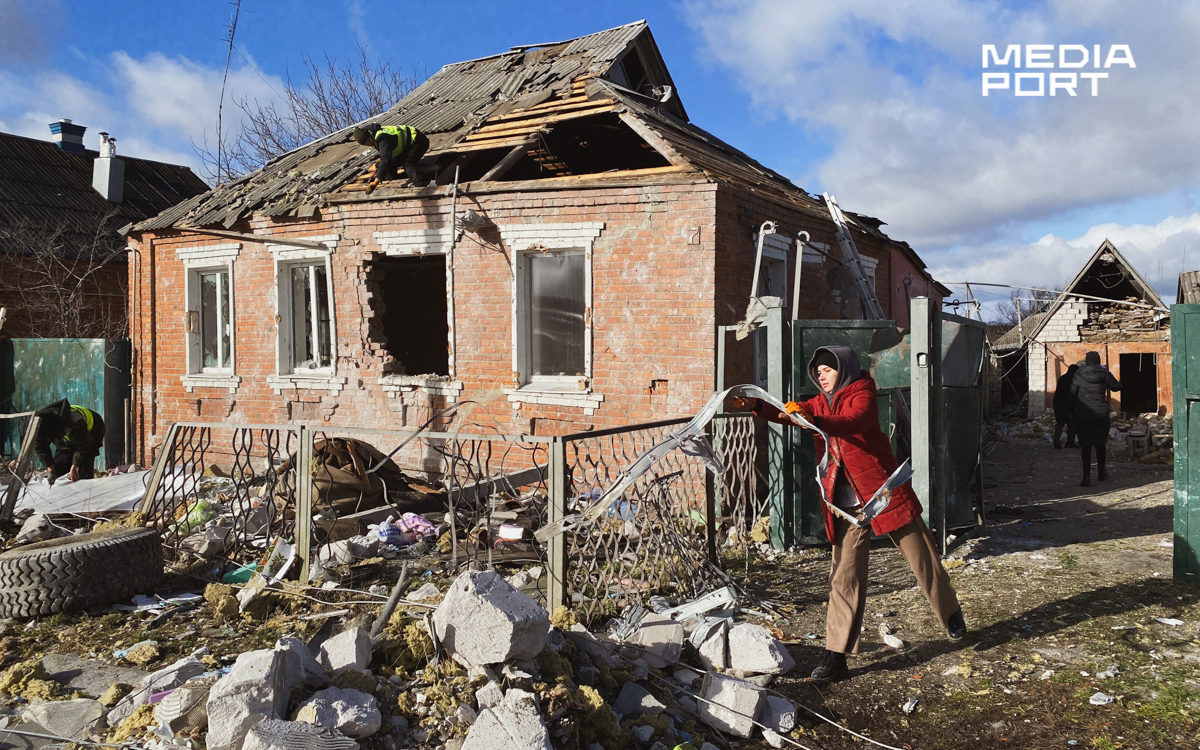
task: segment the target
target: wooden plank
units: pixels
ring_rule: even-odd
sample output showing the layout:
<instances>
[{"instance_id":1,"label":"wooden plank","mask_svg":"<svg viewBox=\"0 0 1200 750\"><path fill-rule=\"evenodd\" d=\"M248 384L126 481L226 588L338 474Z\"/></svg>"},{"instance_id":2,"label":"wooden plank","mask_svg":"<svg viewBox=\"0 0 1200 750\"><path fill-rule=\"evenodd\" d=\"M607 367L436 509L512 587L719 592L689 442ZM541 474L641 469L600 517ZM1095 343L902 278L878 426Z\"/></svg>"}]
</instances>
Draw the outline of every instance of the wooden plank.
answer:
<instances>
[{"instance_id":1,"label":"wooden plank","mask_svg":"<svg viewBox=\"0 0 1200 750\"><path fill-rule=\"evenodd\" d=\"M459 143L445 149L438 154L461 153L501 148L511 148L524 142L530 134L526 133L513 137L500 138L492 140L468 143Z\"/></svg>"},{"instance_id":2,"label":"wooden plank","mask_svg":"<svg viewBox=\"0 0 1200 750\"><path fill-rule=\"evenodd\" d=\"M522 158L526 155L530 147L534 145L537 141L539 136L534 135L521 144L515 147L499 162L478 179L481 183L497 179L502 176Z\"/></svg>"},{"instance_id":3,"label":"wooden plank","mask_svg":"<svg viewBox=\"0 0 1200 750\"><path fill-rule=\"evenodd\" d=\"M164 474L166 465L170 460L174 452L174 448L179 429L179 423L174 423L170 427L154 463L150 479L138 509L141 512L149 516L156 496Z\"/></svg>"},{"instance_id":4,"label":"wooden plank","mask_svg":"<svg viewBox=\"0 0 1200 750\"><path fill-rule=\"evenodd\" d=\"M628 112L623 112L618 115L620 119L670 163L675 166L686 166L689 162L673 148L656 132L640 119Z\"/></svg>"},{"instance_id":5,"label":"wooden plank","mask_svg":"<svg viewBox=\"0 0 1200 750\"><path fill-rule=\"evenodd\" d=\"M592 101L584 97L574 97L570 99L553 103L544 103L525 110L520 110L503 115L487 119L485 123L490 124L515 121L524 118L540 116L553 112L565 112L592 107L602 103L615 103L612 99Z\"/></svg>"},{"instance_id":6,"label":"wooden plank","mask_svg":"<svg viewBox=\"0 0 1200 750\"><path fill-rule=\"evenodd\" d=\"M488 137L495 137L502 134L511 134L515 132L523 132L534 126L548 125L567 120L607 113L615 110L618 106L610 100L604 100L602 104L595 107L559 115L549 115L531 120L520 122L507 127L494 127L486 125L463 139L468 142Z\"/></svg>"},{"instance_id":7,"label":"wooden plank","mask_svg":"<svg viewBox=\"0 0 1200 750\"><path fill-rule=\"evenodd\" d=\"M30 466L34 444L41 417L35 413L29 418L18 455L17 463L12 479L8 485L3 507L0 511L0 519L11 520L19 491L28 481L32 473Z\"/></svg>"},{"instance_id":8,"label":"wooden plank","mask_svg":"<svg viewBox=\"0 0 1200 750\"><path fill-rule=\"evenodd\" d=\"M461 155L450 163L446 168L439 173L435 179L435 184L440 185L450 184L456 170L466 166L474 157L476 153L472 152Z\"/></svg>"}]
</instances>

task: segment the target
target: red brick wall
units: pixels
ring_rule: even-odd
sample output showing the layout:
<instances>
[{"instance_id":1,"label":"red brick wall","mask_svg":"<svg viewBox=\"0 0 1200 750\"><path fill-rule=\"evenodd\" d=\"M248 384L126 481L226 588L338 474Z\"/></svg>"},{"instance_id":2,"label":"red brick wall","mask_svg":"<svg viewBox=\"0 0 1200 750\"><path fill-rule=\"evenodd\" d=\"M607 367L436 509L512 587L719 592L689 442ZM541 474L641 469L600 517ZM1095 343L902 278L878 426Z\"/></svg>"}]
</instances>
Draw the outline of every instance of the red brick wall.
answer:
<instances>
[{"instance_id":1,"label":"red brick wall","mask_svg":"<svg viewBox=\"0 0 1200 750\"><path fill-rule=\"evenodd\" d=\"M744 314L756 251L751 235L766 218L779 222L781 232L809 231L812 241L828 243L837 252L831 223L721 184L692 184L459 196L458 210L473 209L501 227L527 223L606 222L593 247L593 388L605 398L592 416L580 407L511 404L503 390L512 386L512 253L495 234L466 234L456 247L454 259L456 377L465 387L458 399L478 402L460 410L457 422L501 432L555 434L691 415L713 393L714 325L735 323ZM353 427L392 428L419 425L447 400L418 391L391 398L380 386L386 366L380 342L371 340L372 293L379 293L364 266L381 249L373 233L443 226L450 212L450 198L436 200L375 202L327 208L317 220L275 222L260 218L235 230L300 238L341 235L332 258L339 375L349 380L339 395L302 389L275 395L266 380L276 369L275 281L271 254L263 244L244 241L234 265L235 359L241 382L236 394L213 388L184 389L184 267L175 255L178 248L238 241L198 235L135 238L131 276L135 369L138 386L137 424L143 462L174 421L220 419L253 423L305 422ZM835 262L804 265L801 317L839 317L827 277ZM890 249L867 235L855 235L861 253L877 259L877 292L886 311L890 307ZM750 342L734 345L727 384L753 380ZM787 266L794 273L794 252Z\"/></svg>"},{"instance_id":2,"label":"red brick wall","mask_svg":"<svg viewBox=\"0 0 1200 750\"><path fill-rule=\"evenodd\" d=\"M1052 409L1055 387L1058 377L1065 374L1070 365L1084 360L1087 351L1097 351L1101 357L1101 361L1119 381L1121 377L1120 354L1153 353L1156 358L1157 400L1160 408L1165 407L1167 414L1173 414L1173 399L1171 343L1162 342L1066 343L1051 343L1046 345L1046 384L1045 409ZM1121 405L1121 393L1113 392L1110 396L1110 411L1124 411Z\"/></svg>"}]
</instances>

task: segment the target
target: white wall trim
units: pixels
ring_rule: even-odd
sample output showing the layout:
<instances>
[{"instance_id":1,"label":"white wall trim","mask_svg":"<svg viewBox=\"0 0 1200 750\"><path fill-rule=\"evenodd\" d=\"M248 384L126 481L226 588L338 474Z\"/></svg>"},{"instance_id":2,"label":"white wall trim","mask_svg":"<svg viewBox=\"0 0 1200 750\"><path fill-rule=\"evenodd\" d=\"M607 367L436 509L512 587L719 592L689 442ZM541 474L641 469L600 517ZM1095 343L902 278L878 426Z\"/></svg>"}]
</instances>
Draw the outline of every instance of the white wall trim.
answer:
<instances>
[{"instance_id":1,"label":"white wall trim","mask_svg":"<svg viewBox=\"0 0 1200 750\"><path fill-rule=\"evenodd\" d=\"M412 392L419 390L429 395L435 395L448 397L456 401L465 387L461 381L445 380L418 375L392 375L382 376L379 381L383 390L388 394L389 398L398 398L401 393Z\"/></svg>"},{"instance_id":2,"label":"white wall trim","mask_svg":"<svg viewBox=\"0 0 1200 750\"><path fill-rule=\"evenodd\" d=\"M240 253L242 243L225 243L219 244L198 246L178 247L175 250L177 258L182 261L185 268L210 267L232 264Z\"/></svg>"},{"instance_id":3,"label":"white wall trim","mask_svg":"<svg viewBox=\"0 0 1200 750\"><path fill-rule=\"evenodd\" d=\"M308 374L295 373L297 374L268 375L266 381L276 395L280 395L286 390L296 390L300 389L328 391L332 395L336 396L343 390L347 382L347 378L326 373Z\"/></svg>"},{"instance_id":4,"label":"white wall trim","mask_svg":"<svg viewBox=\"0 0 1200 750\"><path fill-rule=\"evenodd\" d=\"M201 373L181 375L180 379L186 391L190 393L197 387L206 388L223 388L228 390L230 394L236 393L242 379L240 376Z\"/></svg>"},{"instance_id":5,"label":"white wall trim","mask_svg":"<svg viewBox=\"0 0 1200 750\"><path fill-rule=\"evenodd\" d=\"M583 408L587 416L593 415L605 398L602 394L586 391L575 393L559 391L545 391L537 390L535 386L527 386L520 389L503 389L509 401L518 408L524 403L530 404L575 407Z\"/></svg>"},{"instance_id":6,"label":"white wall trim","mask_svg":"<svg viewBox=\"0 0 1200 750\"><path fill-rule=\"evenodd\" d=\"M374 236L384 254L390 256L409 256L444 255L448 253L452 239L451 227L429 227L431 228L380 232L375 232Z\"/></svg>"}]
</instances>

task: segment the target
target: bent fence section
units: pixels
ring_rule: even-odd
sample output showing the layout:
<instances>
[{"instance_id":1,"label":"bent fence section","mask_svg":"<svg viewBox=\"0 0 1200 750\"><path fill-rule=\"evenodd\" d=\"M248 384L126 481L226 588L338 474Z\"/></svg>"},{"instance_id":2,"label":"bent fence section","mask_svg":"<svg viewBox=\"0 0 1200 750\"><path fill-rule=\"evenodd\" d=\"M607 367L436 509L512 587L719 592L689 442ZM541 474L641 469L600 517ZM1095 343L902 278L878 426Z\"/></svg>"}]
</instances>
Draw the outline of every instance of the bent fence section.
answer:
<instances>
[{"instance_id":1,"label":"bent fence section","mask_svg":"<svg viewBox=\"0 0 1200 750\"><path fill-rule=\"evenodd\" d=\"M358 533L368 520L381 522L391 510L396 516L416 494L382 486L387 501L375 512L356 513L374 479L368 474L380 457L390 455L410 484L426 493L435 488L439 494L427 496L459 531L446 537L451 560L489 567L499 562L542 561L547 573L544 605L570 604L586 621L657 594L687 599L728 581L722 569L723 550L747 551L752 527L767 512L758 492L754 420L748 415L719 415L708 429L727 470L715 478L697 458L676 450L654 465L606 512L590 523L579 523L551 539L544 548L527 536L528 553L496 551L507 543L495 532L502 521L535 529L585 509L641 455L688 420L675 420L560 436L544 436L340 428L323 426L188 422L173 424L160 447L140 510L160 529L168 556L181 562L196 552L197 540L217 503L233 518L222 530L222 558L233 562L263 558L278 539L295 540L301 579L307 581L316 546L327 538L331 524L359 519ZM337 495L322 478L321 455L339 439L354 439L374 448L373 457L347 466L348 476L362 481L360 496Z\"/></svg>"}]
</instances>

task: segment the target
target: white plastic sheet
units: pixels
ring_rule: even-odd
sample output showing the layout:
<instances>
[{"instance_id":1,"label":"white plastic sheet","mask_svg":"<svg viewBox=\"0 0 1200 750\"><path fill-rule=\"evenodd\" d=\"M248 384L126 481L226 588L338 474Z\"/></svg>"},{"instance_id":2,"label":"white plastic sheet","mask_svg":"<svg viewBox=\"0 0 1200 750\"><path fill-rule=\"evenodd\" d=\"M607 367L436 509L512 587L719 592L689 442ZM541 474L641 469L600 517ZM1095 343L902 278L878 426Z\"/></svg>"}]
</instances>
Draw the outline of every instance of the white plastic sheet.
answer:
<instances>
[{"instance_id":1,"label":"white plastic sheet","mask_svg":"<svg viewBox=\"0 0 1200 750\"><path fill-rule=\"evenodd\" d=\"M97 513L134 510L141 501L149 478L149 470L72 482L64 476L52 485L43 477L34 477L19 493L15 508L19 510L25 508L49 514L70 513Z\"/></svg>"}]
</instances>

